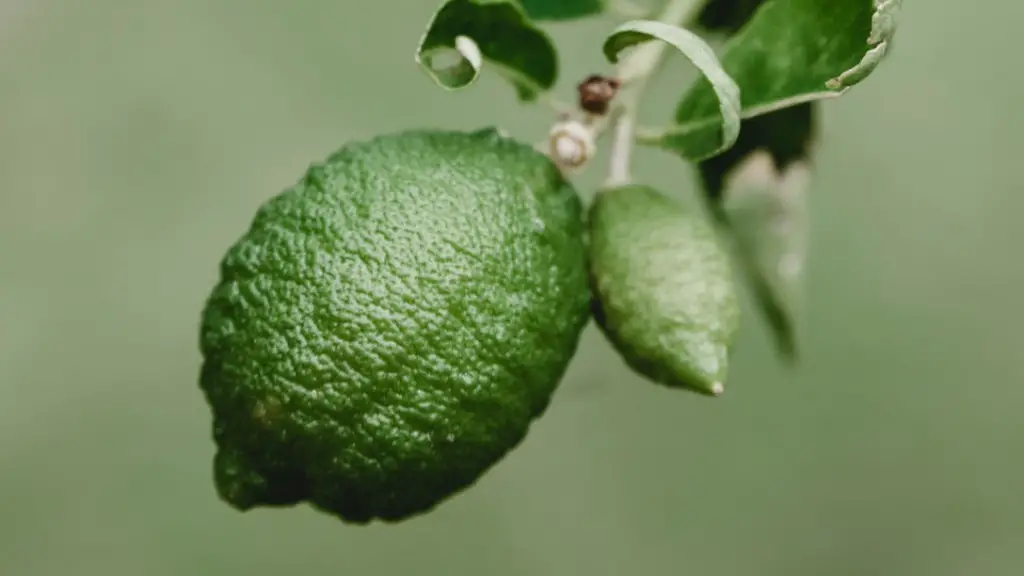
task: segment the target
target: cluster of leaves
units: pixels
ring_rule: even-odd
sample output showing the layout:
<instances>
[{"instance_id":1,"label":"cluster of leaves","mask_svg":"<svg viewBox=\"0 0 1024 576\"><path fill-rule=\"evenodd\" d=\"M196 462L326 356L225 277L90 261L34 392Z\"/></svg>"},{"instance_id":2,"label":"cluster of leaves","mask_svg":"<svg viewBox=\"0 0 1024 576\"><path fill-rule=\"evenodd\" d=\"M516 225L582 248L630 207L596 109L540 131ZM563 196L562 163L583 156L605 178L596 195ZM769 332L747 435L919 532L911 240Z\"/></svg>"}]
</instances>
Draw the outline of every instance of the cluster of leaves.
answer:
<instances>
[{"instance_id":1,"label":"cluster of leaves","mask_svg":"<svg viewBox=\"0 0 1024 576\"><path fill-rule=\"evenodd\" d=\"M702 77L684 91L667 127L637 134L637 143L666 150L696 165L710 211L734 249L735 256L775 336L778 351L787 359L796 359L797 341L795 328L807 234L806 201L807 175L815 132L816 102L841 95L873 72L890 47L901 0L693 0L685 27L647 19L632 20L616 28L601 44L611 64L626 49L654 39L677 47L702 73ZM438 8L417 49L416 58L432 78L445 89L457 89L470 85L487 65L509 80L522 102L531 102L552 90L559 78L558 53L542 24L546 21L565 21L625 10L616 0L447 0ZM724 40L716 54L706 41L715 36Z\"/></svg>"}]
</instances>

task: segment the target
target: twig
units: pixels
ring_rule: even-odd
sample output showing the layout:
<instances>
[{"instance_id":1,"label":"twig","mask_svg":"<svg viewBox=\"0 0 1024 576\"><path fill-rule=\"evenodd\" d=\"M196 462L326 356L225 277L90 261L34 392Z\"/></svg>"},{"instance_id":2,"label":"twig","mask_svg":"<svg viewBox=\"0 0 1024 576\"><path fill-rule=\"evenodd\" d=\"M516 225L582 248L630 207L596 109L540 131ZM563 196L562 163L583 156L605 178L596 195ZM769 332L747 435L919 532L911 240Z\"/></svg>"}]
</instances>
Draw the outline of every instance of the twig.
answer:
<instances>
[{"instance_id":1,"label":"twig","mask_svg":"<svg viewBox=\"0 0 1024 576\"><path fill-rule=\"evenodd\" d=\"M618 111L614 126L612 148L608 175L604 184L605 189L623 185L631 181L630 167L636 127L636 118L641 99L650 79L662 62L668 45L664 42L654 40L641 45L621 60L617 68L617 75L623 85L619 98ZM669 0L656 19L667 24L677 25L689 19L692 13L703 5L703 0Z\"/></svg>"}]
</instances>

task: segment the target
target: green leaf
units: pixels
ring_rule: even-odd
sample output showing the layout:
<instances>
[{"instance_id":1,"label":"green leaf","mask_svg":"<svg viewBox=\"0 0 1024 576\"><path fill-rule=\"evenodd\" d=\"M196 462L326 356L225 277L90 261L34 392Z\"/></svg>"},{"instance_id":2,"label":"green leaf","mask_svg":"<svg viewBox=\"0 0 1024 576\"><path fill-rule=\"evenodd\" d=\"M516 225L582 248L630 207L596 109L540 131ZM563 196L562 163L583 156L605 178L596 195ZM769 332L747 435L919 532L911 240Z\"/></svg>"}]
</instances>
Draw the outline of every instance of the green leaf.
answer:
<instances>
[{"instance_id":1,"label":"green leaf","mask_svg":"<svg viewBox=\"0 0 1024 576\"><path fill-rule=\"evenodd\" d=\"M417 48L416 61L438 85L451 91L469 86L478 78L484 60L515 85L520 100L529 101L551 88L557 80L558 70L557 52L549 36L530 21L520 4L514 0L448 0L436 12Z\"/></svg>"},{"instance_id":2,"label":"green leaf","mask_svg":"<svg viewBox=\"0 0 1024 576\"><path fill-rule=\"evenodd\" d=\"M867 77L887 54L896 29L896 17L903 0L766 0L749 20L726 44L721 59L723 67L742 89L742 117L750 118L799 104L838 96ZM676 111L675 125L655 139L644 142L664 147L688 158L689 151L705 149L715 142L717 135L717 97L712 85L702 78L684 97Z\"/></svg>"},{"instance_id":3,"label":"green leaf","mask_svg":"<svg viewBox=\"0 0 1024 576\"><path fill-rule=\"evenodd\" d=\"M795 362L799 353L797 321L802 305L803 263L806 257L808 226L806 190L808 182L811 150L815 135L815 104L805 103L744 121L736 144L724 153L700 163L699 172L710 207L733 245L735 257L773 334L778 352L786 361Z\"/></svg>"},{"instance_id":4,"label":"green leaf","mask_svg":"<svg viewBox=\"0 0 1024 576\"><path fill-rule=\"evenodd\" d=\"M535 20L543 20L560 21L576 19L594 15L604 12L607 8L608 0L519 0L528 15Z\"/></svg>"},{"instance_id":5,"label":"green leaf","mask_svg":"<svg viewBox=\"0 0 1024 576\"><path fill-rule=\"evenodd\" d=\"M733 145L740 131L740 89L722 67L710 46L698 36L684 29L656 21L638 20L625 23L614 30L604 42L603 51L612 64L617 62L622 51L626 49L648 41L659 40L669 43L680 51L703 74L706 84L710 87L713 100L713 119L709 128L708 136L699 147L692 147L686 150L684 155L693 160L698 160L719 154Z\"/></svg>"}]
</instances>

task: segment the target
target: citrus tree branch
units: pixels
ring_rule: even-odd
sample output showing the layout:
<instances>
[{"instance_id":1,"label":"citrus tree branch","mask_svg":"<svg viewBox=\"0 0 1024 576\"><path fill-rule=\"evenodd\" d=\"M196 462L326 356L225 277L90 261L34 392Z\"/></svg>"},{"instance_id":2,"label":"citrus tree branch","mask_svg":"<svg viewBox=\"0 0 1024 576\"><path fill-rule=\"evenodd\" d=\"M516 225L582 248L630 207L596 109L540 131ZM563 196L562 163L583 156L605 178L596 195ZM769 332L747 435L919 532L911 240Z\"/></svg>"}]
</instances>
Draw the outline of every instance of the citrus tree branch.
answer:
<instances>
[{"instance_id":1,"label":"citrus tree branch","mask_svg":"<svg viewBox=\"0 0 1024 576\"><path fill-rule=\"evenodd\" d=\"M617 75L623 86L615 116L612 139L612 145L607 177L604 184L606 188L624 185L631 181L630 167L633 148L637 113L643 94L651 77L655 74L663 60L668 44L655 40L638 46L634 51L623 58L617 67ZM660 14L654 19L667 24L678 25L690 18L691 14L703 6L705 0L668 0Z\"/></svg>"}]
</instances>

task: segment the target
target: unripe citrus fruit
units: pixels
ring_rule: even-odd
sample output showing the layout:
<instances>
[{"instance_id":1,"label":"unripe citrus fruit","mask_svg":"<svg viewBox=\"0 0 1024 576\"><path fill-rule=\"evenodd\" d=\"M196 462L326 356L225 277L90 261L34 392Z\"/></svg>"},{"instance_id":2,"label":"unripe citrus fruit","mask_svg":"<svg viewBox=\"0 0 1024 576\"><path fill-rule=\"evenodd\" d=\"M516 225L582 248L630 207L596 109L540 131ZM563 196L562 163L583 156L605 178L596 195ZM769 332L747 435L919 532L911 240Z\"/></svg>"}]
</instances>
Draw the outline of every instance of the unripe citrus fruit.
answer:
<instances>
[{"instance_id":1,"label":"unripe citrus fruit","mask_svg":"<svg viewBox=\"0 0 1024 576\"><path fill-rule=\"evenodd\" d=\"M201 330L202 370L200 384L214 415L215 481L221 497L238 509L307 502L348 522L396 521L424 511L469 485L523 439L532 420L544 411L575 350L589 313L582 205L575 191L545 156L490 129L469 133L422 130L388 135L348 145L309 169L302 180L261 206L248 231L229 249L221 264L220 279L204 309Z\"/></svg>"},{"instance_id":2,"label":"unripe citrus fruit","mask_svg":"<svg viewBox=\"0 0 1024 576\"><path fill-rule=\"evenodd\" d=\"M697 210L692 210L647 186L633 185L601 191L590 208L591 274L595 300L595 317L602 330L632 369L658 383L713 395L721 394L727 373L729 350L738 325L739 305L729 257L719 243L712 225Z\"/></svg>"}]
</instances>

